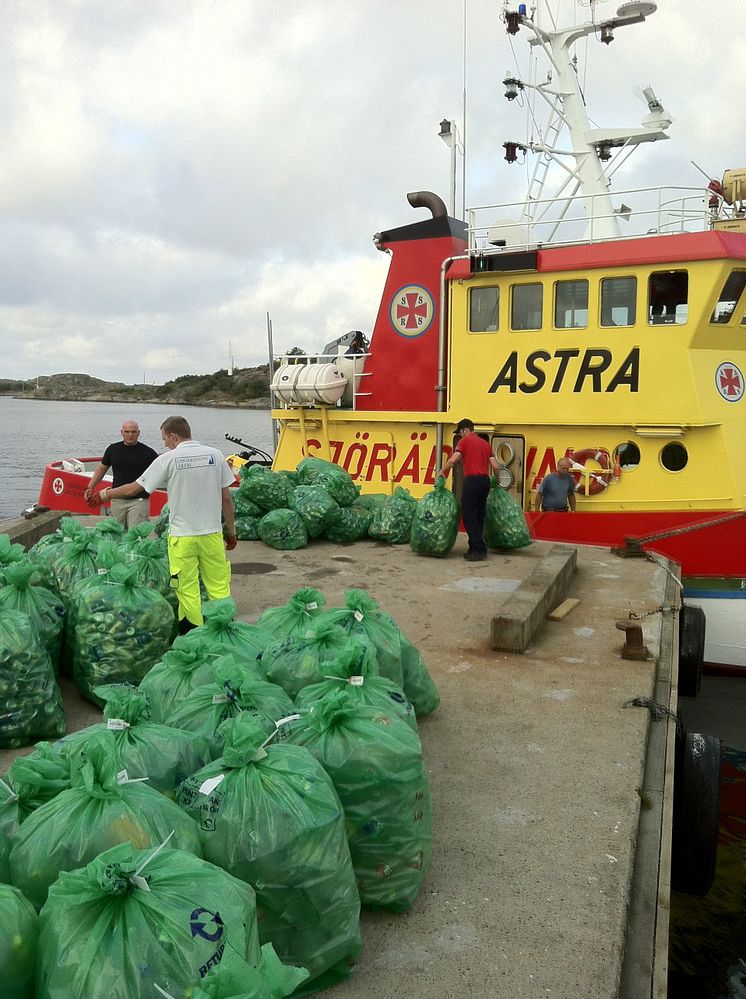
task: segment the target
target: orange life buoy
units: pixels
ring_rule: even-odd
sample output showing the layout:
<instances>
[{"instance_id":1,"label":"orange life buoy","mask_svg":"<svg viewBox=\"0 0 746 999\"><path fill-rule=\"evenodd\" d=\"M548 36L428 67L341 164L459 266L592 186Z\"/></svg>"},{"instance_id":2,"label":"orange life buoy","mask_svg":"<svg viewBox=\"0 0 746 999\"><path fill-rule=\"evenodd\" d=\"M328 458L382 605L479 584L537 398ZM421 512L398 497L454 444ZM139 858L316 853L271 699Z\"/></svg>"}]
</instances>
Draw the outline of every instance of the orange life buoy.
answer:
<instances>
[{"instance_id":1,"label":"orange life buoy","mask_svg":"<svg viewBox=\"0 0 746 999\"><path fill-rule=\"evenodd\" d=\"M578 471L570 470L576 481L575 491L581 495L597 495L606 489L612 476L619 477L619 473L613 468L609 453L604 449L587 448L573 453L569 456L575 465L585 465L590 458L600 465L600 472L592 472L588 475Z\"/></svg>"}]
</instances>

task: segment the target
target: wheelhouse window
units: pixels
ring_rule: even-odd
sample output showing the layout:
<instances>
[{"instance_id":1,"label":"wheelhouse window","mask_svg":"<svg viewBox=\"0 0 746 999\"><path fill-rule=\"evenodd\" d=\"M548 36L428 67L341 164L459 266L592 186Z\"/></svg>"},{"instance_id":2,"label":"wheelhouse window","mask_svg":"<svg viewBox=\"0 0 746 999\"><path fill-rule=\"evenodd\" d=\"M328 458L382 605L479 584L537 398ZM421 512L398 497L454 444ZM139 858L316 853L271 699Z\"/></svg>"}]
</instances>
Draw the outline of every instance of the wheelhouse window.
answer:
<instances>
[{"instance_id":1,"label":"wheelhouse window","mask_svg":"<svg viewBox=\"0 0 746 999\"><path fill-rule=\"evenodd\" d=\"M499 329L499 287L488 287L472 288L469 292L469 331L476 333L491 332Z\"/></svg>"},{"instance_id":2,"label":"wheelhouse window","mask_svg":"<svg viewBox=\"0 0 746 999\"><path fill-rule=\"evenodd\" d=\"M746 286L746 270L731 271L724 284L710 319L710 323L724 324L729 322L733 315L739 300ZM746 319L745 314L742 325Z\"/></svg>"},{"instance_id":3,"label":"wheelhouse window","mask_svg":"<svg viewBox=\"0 0 746 999\"><path fill-rule=\"evenodd\" d=\"M652 273L649 278L648 299L648 322L653 325L668 324L682 324L686 322L688 317L688 271L662 271Z\"/></svg>"},{"instance_id":4,"label":"wheelhouse window","mask_svg":"<svg viewBox=\"0 0 746 999\"><path fill-rule=\"evenodd\" d=\"M537 330L542 328L543 286L539 283L529 284L515 285L512 288L511 317L511 329L516 330Z\"/></svg>"},{"instance_id":5,"label":"wheelhouse window","mask_svg":"<svg viewBox=\"0 0 746 999\"><path fill-rule=\"evenodd\" d=\"M589 283L587 279L559 281L555 284L555 303L554 324L557 329L584 328L588 326L588 295Z\"/></svg>"},{"instance_id":6,"label":"wheelhouse window","mask_svg":"<svg viewBox=\"0 0 746 999\"><path fill-rule=\"evenodd\" d=\"M601 280L600 299L601 327L622 326L634 326L636 318L637 279L633 276L627 277L606 278Z\"/></svg>"}]
</instances>

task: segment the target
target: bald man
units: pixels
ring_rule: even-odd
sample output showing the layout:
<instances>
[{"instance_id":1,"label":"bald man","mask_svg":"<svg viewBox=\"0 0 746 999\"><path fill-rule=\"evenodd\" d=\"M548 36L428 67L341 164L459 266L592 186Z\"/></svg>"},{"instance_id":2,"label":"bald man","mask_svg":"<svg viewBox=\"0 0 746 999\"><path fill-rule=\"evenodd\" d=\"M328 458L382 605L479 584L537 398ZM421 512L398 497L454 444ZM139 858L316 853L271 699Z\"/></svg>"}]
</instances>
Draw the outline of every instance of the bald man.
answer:
<instances>
[{"instance_id":1,"label":"bald man","mask_svg":"<svg viewBox=\"0 0 746 999\"><path fill-rule=\"evenodd\" d=\"M136 421L129 420L122 423L121 432L122 440L108 445L101 461L92 474L89 485L85 492L85 499L89 500L93 495L95 488L111 467L114 487L135 482L158 456L156 451L139 441L140 429ZM116 499L111 501L111 515L128 529L148 519L149 511L149 494L144 494L131 498Z\"/></svg>"}]
</instances>

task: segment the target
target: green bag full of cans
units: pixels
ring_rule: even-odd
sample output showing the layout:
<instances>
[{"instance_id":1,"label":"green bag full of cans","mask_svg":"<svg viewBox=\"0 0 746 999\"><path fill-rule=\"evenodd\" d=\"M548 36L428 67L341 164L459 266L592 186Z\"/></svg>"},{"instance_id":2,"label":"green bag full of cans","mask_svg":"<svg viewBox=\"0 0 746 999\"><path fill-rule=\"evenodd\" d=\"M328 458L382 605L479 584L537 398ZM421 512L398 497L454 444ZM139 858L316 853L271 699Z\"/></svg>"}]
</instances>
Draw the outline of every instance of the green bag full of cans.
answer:
<instances>
[{"instance_id":1,"label":"green bag full of cans","mask_svg":"<svg viewBox=\"0 0 746 999\"><path fill-rule=\"evenodd\" d=\"M193 733L184 731L150 719L150 703L146 693L130 684L112 684L99 686L94 692L97 698L104 702L104 722L76 732L59 741L56 746L59 752L70 757L86 743L92 734L101 732L108 736L115 748L119 764L130 774L147 777L148 786L173 799L178 786L186 777L206 764L211 758L206 741Z\"/></svg>"},{"instance_id":2,"label":"green bag full of cans","mask_svg":"<svg viewBox=\"0 0 746 999\"><path fill-rule=\"evenodd\" d=\"M37 636L36 629L28 615L13 609L0 607L0 748L18 748L43 738L55 738L65 733L65 724L61 693L55 678L53 666L48 654Z\"/></svg>"},{"instance_id":3,"label":"green bag full of cans","mask_svg":"<svg viewBox=\"0 0 746 999\"><path fill-rule=\"evenodd\" d=\"M292 701L280 687L261 678L249 667L240 665L230 656L224 661L219 660L214 668L215 682L196 689L167 717L167 724L200 738L207 744L210 760L218 758L224 752L220 725L227 719L241 713L246 713L252 716L265 734L273 733L276 720L292 713L294 709Z\"/></svg>"},{"instance_id":4,"label":"green bag full of cans","mask_svg":"<svg viewBox=\"0 0 746 999\"><path fill-rule=\"evenodd\" d=\"M484 533L485 542L489 548L516 549L531 544L531 539L524 513L518 504L508 491L499 486L497 479L493 477L487 500Z\"/></svg>"},{"instance_id":5,"label":"green bag full of cans","mask_svg":"<svg viewBox=\"0 0 746 999\"><path fill-rule=\"evenodd\" d=\"M301 635L306 632L310 624L321 612L325 603L325 598L319 590L311 588L303 588L296 591L284 605L267 609L261 615L257 624L272 634L275 639Z\"/></svg>"},{"instance_id":6,"label":"green bag full of cans","mask_svg":"<svg viewBox=\"0 0 746 999\"><path fill-rule=\"evenodd\" d=\"M113 845L128 842L140 849L158 845L173 831L172 847L202 856L197 826L173 801L146 785L147 775L130 775L121 768L114 745L105 733L95 733L71 758L71 787L36 809L23 823L14 837L9 860L11 880L38 909L44 904L49 888L56 880L60 872L79 868Z\"/></svg>"},{"instance_id":7,"label":"green bag full of cans","mask_svg":"<svg viewBox=\"0 0 746 999\"><path fill-rule=\"evenodd\" d=\"M397 486L392 495L375 509L373 518L368 532L370 537L391 544L409 544L412 525L417 507L417 502L405 487Z\"/></svg>"},{"instance_id":8,"label":"green bag full of cans","mask_svg":"<svg viewBox=\"0 0 746 999\"><path fill-rule=\"evenodd\" d=\"M347 507L341 507L331 515L324 532L325 539L336 543L351 543L368 537L370 527L373 521L374 511L356 502Z\"/></svg>"},{"instance_id":9,"label":"green bag full of cans","mask_svg":"<svg viewBox=\"0 0 746 999\"><path fill-rule=\"evenodd\" d=\"M1 573L6 585L0 587L0 606L18 610L28 615L50 657L53 667L58 670L61 656L65 616L64 606L59 596L45 586L31 585L36 571L32 563L24 562L7 565Z\"/></svg>"},{"instance_id":10,"label":"green bag full of cans","mask_svg":"<svg viewBox=\"0 0 746 999\"><path fill-rule=\"evenodd\" d=\"M325 675L321 665L327 660L335 657L346 648L349 640L344 630L327 620L327 614L322 614L311 622L303 634L279 639L268 646L262 654L260 665L263 674L270 683L278 685L293 699L305 685L319 682Z\"/></svg>"},{"instance_id":11,"label":"green bag full of cans","mask_svg":"<svg viewBox=\"0 0 746 999\"><path fill-rule=\"evenodd\" d=\"M239 489L242 500L248 500L265 513L276 509L289 507L294 487L287 478L263 466L243 466L239 471L240 484Z\"/></svg>"},{"instance_id":12,"label":"green bag full of cans","mask_svg":"<svg viewBox=\"0 0 746 999\"><path fill-rule=\"evenodd\" d=\"M277 550L296 550L305 546L308 541L308 532L301 516L294 510L283 508L277 508L265 514L259 522L258 528L260 539L269 546Z\"/></svg>"},{"instance_id":13,"label":"green bag full of cans","mask_svg":"<svg viewBox=\"0 0 746 999\"><path fill-rule=\"evenodd\" d=\"M309 749L331 777L345 811L348 839L361 901L364 906L402 912L407 910L417 897L429 862L432 844L432 818L429 785L419 737L396 713L353 703L340 691L310 705L298 720L290 723L289 742Z\"/></svg>"},{"instance_id":14,"label":"green bag full of cans","mask_svg":"<svg viewBox=\"0 0 746 999\"><path fill-rule=\"evenodd\" d=\"M440 477L435 480L435 489L425 494L417 504L410 535L410 547L415 553L443 557L453 548L458 535L460 512L458 501L448 489L444 478Z\"/></svg>"},{"instance_id":15,"label":"green bag full of cans","mask_svg":"<svg viewBox=\"0 0 746 999\"><path fill-rule=\"evenodd\" d=\"M293 496L293 508L300 515L308 534L309 538L316 538L323 534L331 518L335 516L341 507L323 486L318 485L297 486Z\"/></svg>"},{"instance_id":16,"label":"green bag full of cans","mask_svg":"<svg viewBox=\"0 0 746 999\"><path fill-rule=\"evenodd\" d=\"M232 596L204 602L202 606L204 624L182 636L173 644L181 649L191 648L195 643L204 644L213 653L227 654L232 652L240 653L248 660L257 660L263 651L272 640L272 635L259 626L236 620L237 606Z\"/></svg>"},{"instance_id":17,"label":"green bag full of cans","mask_svg":"<svg viewBox=\"0 0 746 999\"><path fill-rule=\"evenodd\" d=\"M161 722L181 704L192 691L214 681L214 666L221 654L211 652L209 644L203 639L182 646L180 637L146 675L140 683L139 690L149 698L150 721Z\"/></svg>"},{"instance_id":18,"label":"green bag full of cans","mask_svg":"<svg viewBox=\"0 0 746 999\"><path fill-rule=\"evenodd\" d=\"M358 497L359 490L349 473L337 464L310 456L301 460L297 467L297 472L301 485L311 485L320 486L342 507L350 506Z\"/></svg>"},{"instance_id":19,"label":"green bag full of cans","mask_svg":"<svg viewBox=\"0 0 746 999\"><path fill-rule=\"evenodd\" d=\"M212 864L173 847L166 836L155 849L141 850L128 843L110 848L79 869L63 873L52 887L40 917L38 946L36 999L155 999L164 994L183 999L194 995L194 983L203 980L220 962L224 953L232 951L253 966L260 961L254 892L251 887Z\"/></svg>"},{"instance_id":20,"label":"green bag full of cans","mask_svg":"<svg viewBox=\"0 0 746 999\"><path fill-rule=\"evenodd\" d=\"M0 977L3 999L35 999L34 973L38 928L38 916L32 905L17 888L7 885L0 885Z\"/></svg>"},{"instance_id":21,"label":"green bag full of cans","mask_svg":"<svg viewBox=\"0 0 746 999\"><path fill-rule=\"evenodd\" d=\"M102 684L124 682L139 683L171 645L175 617L173 608L161 593L139 583L135 567L119 564L113 566L97 586L93 583L76 592L75 620L76 624L73 642L73 673L76 685L82 694L96 703L101 703L94 690Z\"/></svg>"},{"instance_id":22,"label":"green bag full of cans","mask_svg":"<svg viewBox=\"0 0 746 999\"><path fill-rule=\"evenodd\" d=\"M320 764L306 749L285 744L273 745L260 725L245 713L222 723L220 732L224 742L222 757L186 780L179 790L178 802L198 823L205 857L255 887L260 940L271 943L283 963L305 967L310 977L300 994L329 987L351 973L361 948L359 925L360 904L346 837L344 814L332 782Z\"/></svg>"},{"instance_id":23,"label":"green bag full of cans","mask_svg":"<svg viewBox=\"0 0 746 999\"><path fill-rule=\"evenodd\" d=\"M347 648L339 653L335 659L323 662L324 679L317 683L304 687L295 698L296 710L303 712L311 704L341 691L353 703L376 708L386 712L391 710L417 733L418 726L414 708L401 689L392 681L379 675L375 655L370 647L352 640Z\"/></svg>"}]
</instances>

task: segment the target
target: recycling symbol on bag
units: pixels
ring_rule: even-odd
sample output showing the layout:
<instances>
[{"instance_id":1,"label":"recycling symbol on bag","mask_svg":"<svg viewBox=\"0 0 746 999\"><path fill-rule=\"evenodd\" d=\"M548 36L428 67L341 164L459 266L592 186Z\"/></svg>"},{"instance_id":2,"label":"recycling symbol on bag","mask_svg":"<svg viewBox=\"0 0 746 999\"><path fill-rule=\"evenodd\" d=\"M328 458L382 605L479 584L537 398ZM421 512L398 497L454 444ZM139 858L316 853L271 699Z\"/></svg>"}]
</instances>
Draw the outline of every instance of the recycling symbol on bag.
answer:
<instances>
[{"instance_id":1,"label":"recycling symbol on bag","mask_svg":"<svg viewBox=\"0 0 746 999\"><path fill-rule=\"evenodd\" d=\"M203 908L198 908L192 911L190 918L191 930L193 938L198 936L212 942L219 940L223 933L224 928L224 924L219 912L212 913L208 910Z\"/></svg>"}]
</instances>

